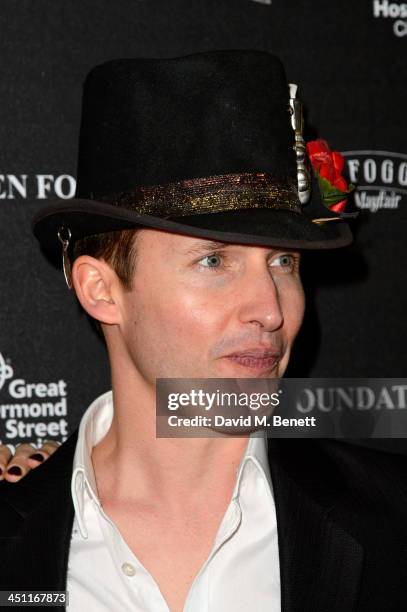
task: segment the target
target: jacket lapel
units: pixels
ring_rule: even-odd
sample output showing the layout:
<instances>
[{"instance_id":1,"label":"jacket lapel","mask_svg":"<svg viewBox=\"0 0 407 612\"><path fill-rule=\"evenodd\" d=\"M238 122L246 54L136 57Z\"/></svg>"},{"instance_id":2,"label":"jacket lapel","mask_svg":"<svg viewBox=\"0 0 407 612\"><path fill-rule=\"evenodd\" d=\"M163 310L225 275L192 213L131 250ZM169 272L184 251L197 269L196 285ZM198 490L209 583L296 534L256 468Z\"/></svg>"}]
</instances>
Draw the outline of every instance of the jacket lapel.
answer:
<instances>
[{"instance_id":1,"label":"jacket lapel","mask_svg":"<svg viewBox=\"0 0 407 612\"><path fill-rule=\"evenodd\" d=\"M280 560L282 612L351 612L356 606L363 559L363 547L346 529L346 523L352 513L340 503L347 498L343 494L340 476L326 453L322 452L319 441L305 440L274 439L269 441L269 461L273 484L277 518Z\"/></svg>"},{"instance_id":2,"label":"jacket lapel","mask_svg":"<svg viewBox=\"0 0 407 612\"><path fill-rule=\"evenodd\" d=\"M37 590L66 590L67 568L74 512L70 489L71 489L72 465L77 439L76 430L53 456L43 465L34 470L17 485L3 482L0 489L0 548L3 559L7 559L7 563L2 564L0 575L0 582L2 589Z\"/></svg>"}]
</instances>

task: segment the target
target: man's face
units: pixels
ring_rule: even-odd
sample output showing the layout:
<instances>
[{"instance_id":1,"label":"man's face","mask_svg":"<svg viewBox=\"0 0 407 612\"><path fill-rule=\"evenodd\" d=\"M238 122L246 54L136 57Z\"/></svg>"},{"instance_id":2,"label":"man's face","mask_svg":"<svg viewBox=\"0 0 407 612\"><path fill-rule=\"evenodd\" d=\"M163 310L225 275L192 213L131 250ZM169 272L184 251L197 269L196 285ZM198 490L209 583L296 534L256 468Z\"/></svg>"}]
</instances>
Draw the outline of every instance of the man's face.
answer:
<instances>
[{"instance_id":1,"label":"man's face","mask_svg":"<svg viewBox=\"0 0 407 612\"><path fill-rule=\"evenodd\" d=\"M123 321L121 333L128 355L143 378L153 384L156 377L209 378L262 378L281 377L287 366L292 345L302 322L304 310L304 296L299 274L299 253L289 249L273 249L269 247L223 243L151 229L139 230L137 245L137 261L132 291L123 294Z\"/></svg>"}]
</instances>

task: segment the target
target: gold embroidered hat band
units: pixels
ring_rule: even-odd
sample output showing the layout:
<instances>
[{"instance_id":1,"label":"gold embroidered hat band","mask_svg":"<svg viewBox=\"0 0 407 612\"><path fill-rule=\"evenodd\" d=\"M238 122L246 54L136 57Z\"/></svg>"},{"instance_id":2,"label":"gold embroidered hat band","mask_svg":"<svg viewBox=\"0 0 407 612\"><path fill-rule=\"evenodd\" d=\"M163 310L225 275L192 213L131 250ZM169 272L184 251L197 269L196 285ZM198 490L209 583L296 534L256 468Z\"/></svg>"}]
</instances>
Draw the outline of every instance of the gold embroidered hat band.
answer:
<instances>
[{"instance_id":1,"label":"gold embroidered hat band","mask_svg":"<svg viewBox=\"0 0 407 612\"><path fill-rule=\"evenodd\" d=\"M257 208L281 209L290 210L297 213L301 213L301 207L296 188L293 182L287 184L277 181L265 173L243 173L222 175L184 180L164 185L145 187L138 187L133 190L107 196L100 196L100 200L119 207L123 207L140 213L162 217L178 216ZM169 211L169 201L171 206Z\"/></svg>"}]
</instances>

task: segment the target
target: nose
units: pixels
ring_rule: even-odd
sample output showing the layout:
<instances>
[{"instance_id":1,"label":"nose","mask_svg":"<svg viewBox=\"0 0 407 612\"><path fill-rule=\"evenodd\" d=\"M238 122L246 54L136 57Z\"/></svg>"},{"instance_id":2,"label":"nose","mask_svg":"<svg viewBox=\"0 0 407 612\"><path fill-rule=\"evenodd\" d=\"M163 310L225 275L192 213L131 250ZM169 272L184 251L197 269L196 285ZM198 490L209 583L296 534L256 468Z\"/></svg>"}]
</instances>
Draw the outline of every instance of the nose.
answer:
<instances>
[{"instance_id":1,"label":"nose","mask_svg":"<svg viewBox=\"0 0 407 612\"><path fill-rule=\"evenodd\" d=\"M282 327L284 319L279 292L278 288L267 266L265 264L264 267L248 270L241 288L239 307L239 318L242 323L247 324L256 325L264 331L275 331Z\"/></svg>"}]
</instances>

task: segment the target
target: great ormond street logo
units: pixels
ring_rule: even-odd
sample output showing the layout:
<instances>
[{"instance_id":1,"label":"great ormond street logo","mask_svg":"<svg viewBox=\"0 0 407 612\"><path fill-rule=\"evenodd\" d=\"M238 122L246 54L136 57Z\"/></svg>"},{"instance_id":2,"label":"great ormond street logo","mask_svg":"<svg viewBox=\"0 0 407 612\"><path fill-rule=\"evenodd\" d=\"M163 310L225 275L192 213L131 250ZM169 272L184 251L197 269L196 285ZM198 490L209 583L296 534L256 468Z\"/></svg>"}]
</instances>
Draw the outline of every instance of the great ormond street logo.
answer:
<instances>
[{"instance_id":1,"label":"great ormond street logo","mask_svg":"<svg viewBox=\"0 0 407 612\"><path fill-rule=\"evenodd\" d=\"M0 352L0 391L6 381L7 380L13 376L13 369L4 359L3 355Z\"/></svg>"},{"instance_id":2,"label":"great ormond street logo","mask_svg":"<svg viewBox=\"0 0 407 612\"><path fill-rule=\"evenodd\" d=\"M7 443L12 449L12 444L23 442L30 442L40 447L46 439L56 439L62 442L68 437L68 393L66 381L61 379L49 382L27 382L25 378L15 377L14 369L0 352L0 442Z\"/></svg>"}]
</instances>

